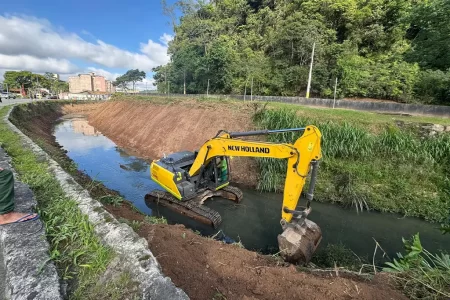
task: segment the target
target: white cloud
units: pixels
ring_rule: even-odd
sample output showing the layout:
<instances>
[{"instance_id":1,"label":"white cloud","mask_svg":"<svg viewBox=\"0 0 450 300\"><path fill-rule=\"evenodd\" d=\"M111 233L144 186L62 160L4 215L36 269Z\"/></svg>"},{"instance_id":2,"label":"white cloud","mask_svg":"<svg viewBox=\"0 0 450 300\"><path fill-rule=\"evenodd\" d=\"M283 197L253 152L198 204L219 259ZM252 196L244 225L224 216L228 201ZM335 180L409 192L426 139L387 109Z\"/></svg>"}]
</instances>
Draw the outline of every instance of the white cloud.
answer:
<instances>
[{"instance_id":1,"label":"white cloud","mask_svg":"<svg viewBox=\"0 0 450 300\"><path fill-rule=\"evenodd\" d=\"M34 72L42 72L65 73L76 72L79 68L73 64L69 61L65 59L47 58L38 58L28 55L8 55L0 54L0 68L4 69L19 70L26 70Z\"/></svg>"},{"instance_id":2,"label":"white cloud","mask_svg":"<svg viewBox=\"0 0 450 300\"><path fill-rule=\"evenodd\" d=\"M104 76L107 80L109 80L114 81L115 79L123 74L116 73L112 73L106 70L92 67L88 67L87 71L83 73L93 72L98 75Z\"/></svg>"},{"instance_id":3,"label":"white cloud","mask_svg":"<svg viewBox=\"0 0 450 300\"><path fill-rule=\"evenodd\" d=\"M136 90L154 90L157 88L152 84L155 82L153 78L146 78L141 82L136 83Z\"/></svg>"},{"instance_id":4,"label":"white cloud","mask_svg":"<svg viewBox=\"0 0 450 300\"><path fill-rule=\"evenodd\" d=\"M163 36L160 37L160 43L161 41L164 45L168 46L168 43L173 40L174 37L173 36L166 33L164 33Z\"/></svg>"},{"instance_id":5,"label":"white cloud","mask_svg":"<svg viewBox=\"0 0 450 300\"><path fill-rule=\"evenodd\" d=\"M0 55L0 69L28 69L37 72L53 71L60 73L67 73L76 72L76 67L70 63L69 59L79 59L109 68L121 68L125 69L138 68L147 72L156 66L167 63L169 59L167 52L167 43L173 38L166 33L159 39L163 44L150 40L140 45L140 53L132 52L98 40L94 43L88 42L76 34L62 31L53 27L48 20L25 16L14 16L6 15L0 17Z\"/></svg>"}]
</instances>

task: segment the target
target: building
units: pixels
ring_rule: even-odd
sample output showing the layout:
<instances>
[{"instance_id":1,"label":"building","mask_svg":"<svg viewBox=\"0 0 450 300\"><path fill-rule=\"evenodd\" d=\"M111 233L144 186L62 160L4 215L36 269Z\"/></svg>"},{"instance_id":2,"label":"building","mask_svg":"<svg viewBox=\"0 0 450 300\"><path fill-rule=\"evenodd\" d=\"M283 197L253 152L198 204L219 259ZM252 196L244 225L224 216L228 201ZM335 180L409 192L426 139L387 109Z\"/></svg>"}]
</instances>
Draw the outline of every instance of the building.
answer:
<instances>
[{"instance_id":1,"label":"building","mask_svg":"<svg viewBox=\"0 0 450 300\"><path fill-rule=\"evenodd\" d=\"M90 74L80 74L77 76L73 76L69 77L69 89L70 93L80 93L84 91L93 91L93 78L92 73Z\"/></svg>"},{"instance_id":2,"label":"building","mask_svg":"<svg viewBox=\"0 0 450 300\"><path fill-rule=\"evenodd\" d=\"M106 80L104 76L96 75L93 72L88 74L81 74L74 76L69 77L69 92L72 93L92 92L96 92L109 93L110 94L115 92L115 88L110 80Z\"/></svg>"},{"instance_id":3,"label":"building","mask_svg":"<svg viewBox=\"0 0 450 300\"><path fill-rule=\"evenodd\" d=\"M113 84L112 81L106 80L106 91L107 93L111 93L111 94L116 92L116 88Z\"/></svg>"},{"instance_id":4,"label":"building","mask_svg":"<svg viewBox=\"0 0 450 300\"><path fill-rule=\"evenodd\" d=\"M95 75L94 77L93 75L93 91L104 92L106 92L106 81L104 77L102 76Z\"/></svg>"},{"instance_id":5,"label":"building","mask_svg":"<svg viewBox=\"0 0 450 300\"><path fill-rule=\"evenodd\" d=\"M60 80L60 78L59 74L53 73L55 74L52 74L53 79L56 80Z\"/></svg>"}]
</instances>

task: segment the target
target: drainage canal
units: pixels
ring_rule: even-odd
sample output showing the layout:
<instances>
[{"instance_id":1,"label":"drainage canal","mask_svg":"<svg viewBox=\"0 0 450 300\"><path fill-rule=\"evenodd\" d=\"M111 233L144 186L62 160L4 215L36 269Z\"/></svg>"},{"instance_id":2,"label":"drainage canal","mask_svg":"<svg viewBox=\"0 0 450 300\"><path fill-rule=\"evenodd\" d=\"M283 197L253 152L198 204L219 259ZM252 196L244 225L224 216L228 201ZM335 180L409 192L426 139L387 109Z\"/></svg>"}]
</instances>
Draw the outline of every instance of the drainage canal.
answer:
<instances>
[{"instance_id":1,"label":"drainage canal","mask_svg":"<svg viewBox=\"0 0 450 300\"><path fill-rule=\"evenodd\" d=\"M78 117L64 119L55 126L54 133L57 141L67 151L67 155L78 165L79 170L84 171L93 179L101 181L109 188L120 192L123 197L133 202L140 211L149 215L164 216L171 224L180 223L205 235L212 235L218 231L162 207L155 207L144 201L145 194L154 189L160 189L159 185L152 181L149 176L149 163L117 147L112 141L88 124L86 119ZM437 224L431 224L416 218L405 218L399 215L373 212L365 212L357 214L355 210L342 208L336 205L314 202L310 219L320 225L323 233L323 239L320 247L324 248L328 243L345 245L360 257L371 259L375 244L375 238L392 258L396 252L403 251L401 237L407 238L419 231L423 246L431 251L450 249L450 239L439 232ZM241 187L244 193L244 200L238 205L228 200L217 198L207 201L206 205L216 210L221 214L223 221L219 229L221 233L236 241L240 240L246 248L267 253L277 253L277 235L282 232L279 224L282 199L282 194L262 193Z\"/></svg>"}]
</instances>

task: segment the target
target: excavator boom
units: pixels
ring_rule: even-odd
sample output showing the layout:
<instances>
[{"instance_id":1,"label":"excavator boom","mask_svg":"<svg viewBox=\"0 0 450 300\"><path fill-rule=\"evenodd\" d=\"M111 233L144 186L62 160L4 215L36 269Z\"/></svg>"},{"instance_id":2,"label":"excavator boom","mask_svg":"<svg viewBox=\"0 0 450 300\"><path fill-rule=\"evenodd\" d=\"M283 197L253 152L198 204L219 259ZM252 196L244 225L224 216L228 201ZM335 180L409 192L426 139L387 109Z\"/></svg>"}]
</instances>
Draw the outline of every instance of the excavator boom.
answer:
<instances>
[{"instance_id":1,"label":"excavator boom","mask_svg":"<svg viewBox=\"0 0 450 300\"><path fill-rule=\"evenodd\" d=\"M236 133L223 133L208 141L201 147L193 164L189 171L191 177L199 174L204 166L208 165L213 158L218 156L247 157L261 157L281 159L288 159L285 185L284 190L282 213L282 219L289 223L291 220L301 194L307 176L310 170L311 164L321 159L321 134L318 128L314 126L308 126L305 128L301 128L278 130L270 130ZM303 131L303 135L293 144L281 143L273 143L236 139L235 137L251 136L258 135L265 135L275 133L290 132Z\"/></svg>"}]
</instances>

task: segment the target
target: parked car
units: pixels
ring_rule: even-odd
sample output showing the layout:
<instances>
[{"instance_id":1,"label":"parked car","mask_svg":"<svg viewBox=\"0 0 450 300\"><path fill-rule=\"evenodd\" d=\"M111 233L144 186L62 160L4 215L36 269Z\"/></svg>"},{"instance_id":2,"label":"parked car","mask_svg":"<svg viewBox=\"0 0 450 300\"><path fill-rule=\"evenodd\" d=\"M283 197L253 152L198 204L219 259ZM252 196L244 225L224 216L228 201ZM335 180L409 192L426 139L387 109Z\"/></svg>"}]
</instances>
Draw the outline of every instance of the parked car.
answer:
<instances>
[{"instance_id":1,"label":"parked car","mask_svg":"<svg viewBox=\"0 0 450 300\"><path fill-rule=\"evenodd\" d=\"M17 96L14 94L6 92L2 92L0 96L0 98L5 99L16 99Z\"/></svg>"}]
</instances>

